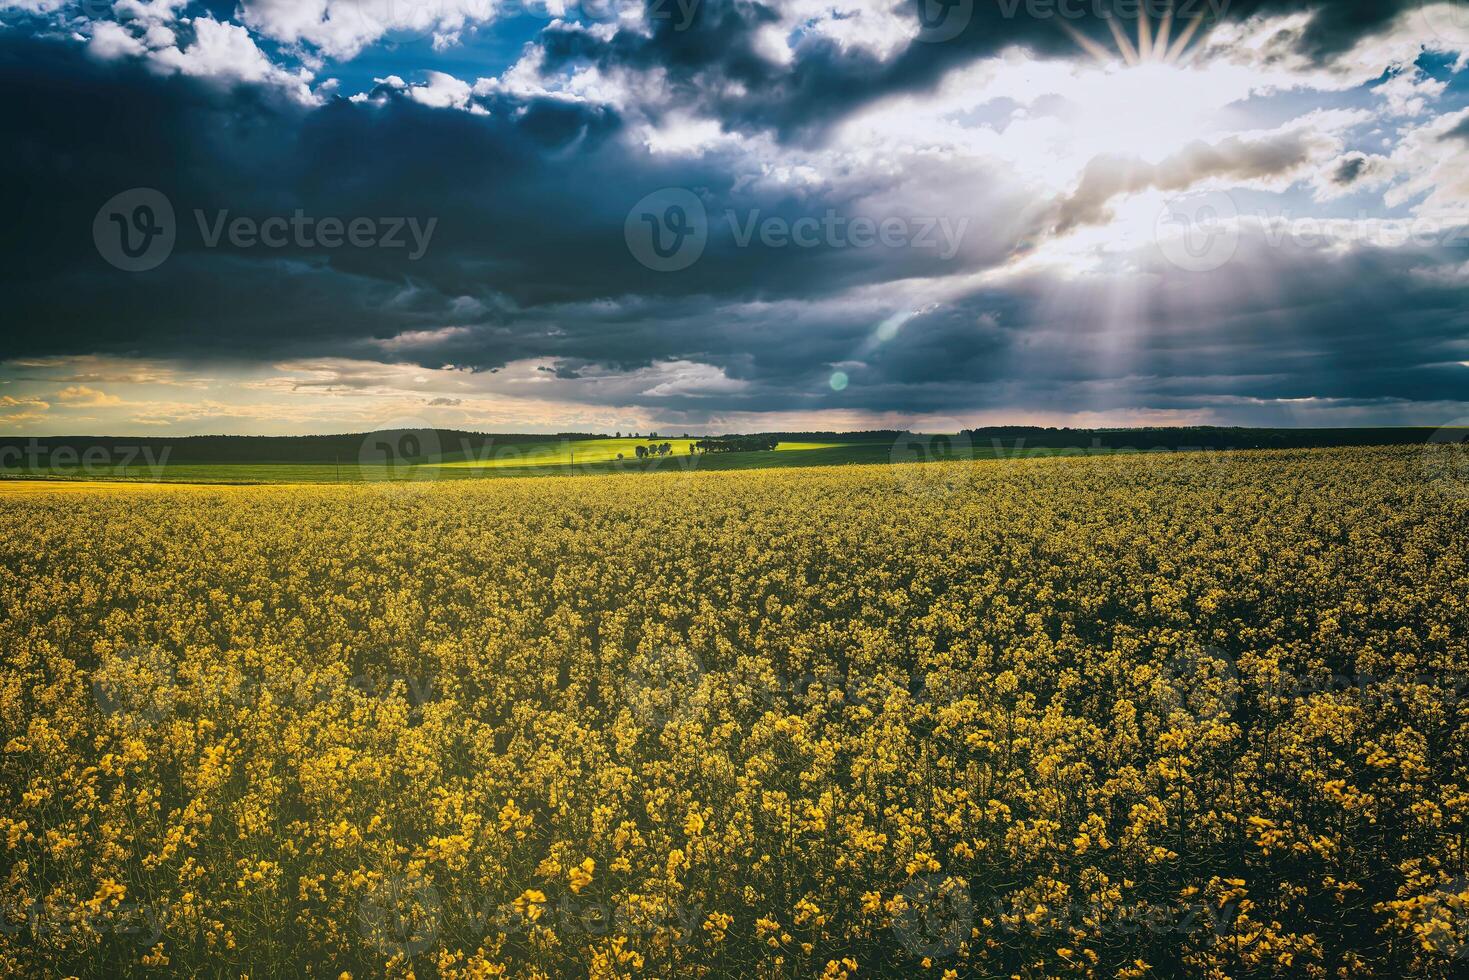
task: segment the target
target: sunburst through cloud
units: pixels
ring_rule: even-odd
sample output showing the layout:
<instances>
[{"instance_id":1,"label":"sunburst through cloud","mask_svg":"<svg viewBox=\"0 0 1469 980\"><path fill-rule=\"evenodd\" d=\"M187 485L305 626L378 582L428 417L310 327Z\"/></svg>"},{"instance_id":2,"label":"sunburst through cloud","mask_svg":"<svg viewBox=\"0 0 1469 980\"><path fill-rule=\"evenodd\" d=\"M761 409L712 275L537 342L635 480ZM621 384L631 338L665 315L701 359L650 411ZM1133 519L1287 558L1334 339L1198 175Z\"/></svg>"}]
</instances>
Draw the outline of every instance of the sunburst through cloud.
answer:
<instances>
[{"instance_id":1,"label":"sunburst through cloud","mask_svg":"<svg viewBox=\"0 0 1469 980\"><path fill-rule=\"evenodd\" d=\"M1175 4L1170 2L1155 24L1150 12L1150 3L1138 4L1136 39L1130 38L1118 15L1109 16L1106 21L1116 45L1115 50L1109 50L1064 19L1059 21L1062 27L1084 51L1090 54L1100 63L1107 64L1119 58L1129 66L1148 64L1187 64L1199 47L1192 43L1201 38L1201 31L1209 15L1207 11L1195 13L1177 24L1178 30L1175 37Z\"/></svg>"}]
</instances>

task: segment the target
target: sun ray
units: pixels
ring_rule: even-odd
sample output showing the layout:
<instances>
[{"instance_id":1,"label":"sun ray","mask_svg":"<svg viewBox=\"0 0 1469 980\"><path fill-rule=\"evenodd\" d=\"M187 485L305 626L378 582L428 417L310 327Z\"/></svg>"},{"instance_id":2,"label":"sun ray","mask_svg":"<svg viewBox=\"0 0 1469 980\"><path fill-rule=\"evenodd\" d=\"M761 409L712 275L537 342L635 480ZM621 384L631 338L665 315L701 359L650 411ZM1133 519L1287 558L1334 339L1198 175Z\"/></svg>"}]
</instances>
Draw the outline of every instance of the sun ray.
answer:
<instances>
[{"instance_id":1,"label":"sun ray","mask_svg":"<svg viewBox=\"0 0 1469 980\"><path fill-rule=\"evenodd\" d=\"M1154 43L1154 51L1157 59L1166 62L1174 16L1173 8L1171 4L1162 17Z\"/></svg>"},{"instance_id":2,"label":"sun ray","mask_svg":"<svg viewBox=\"0 0 1469 980\"><path fill-rule=\"evenodd\" d=\"M1077 44L1091 55L1101 64L1105 66L1112 61L1112 53L1066 21L1061 21L1061 25Z\"/></svg>"},{"instance_id":3,"label":"sun ray","mask_svg":"<svg viewBox=\"0 0 1469 980\"><path fill-rule=\"evenodd\" d=\"M1167 53L1163 60L1171 63L1177 61L1184 52L1191 40L1203 23L1204 15L1199 13L1188 25L1175 41L1172 47Z\"/></svg>"},{"instance_id":4,"label":"sun ray","mask_svg":"<svg viewBox=\"0 0 1469 980\"><path fill-rule=\"evenodd\" d=\"M1140 61L1146 62L1153 59L1153 40L1151 28L1151 19L1145 7L1140 12L1138 27L1138 51Z\"/></svg>"},{"instance_id":5,"label":"sun ray","mask_svg":"<svg viewBox=\"0 0 1469 980\"><path fill-rule=\"evenodd\" d=\"M1138 53L1132 42L1113 17L1108 19L1108 25L1112 33L1125 62L1130 66L1136 66L1139 62Z\"/></svg>"}]
</instances>

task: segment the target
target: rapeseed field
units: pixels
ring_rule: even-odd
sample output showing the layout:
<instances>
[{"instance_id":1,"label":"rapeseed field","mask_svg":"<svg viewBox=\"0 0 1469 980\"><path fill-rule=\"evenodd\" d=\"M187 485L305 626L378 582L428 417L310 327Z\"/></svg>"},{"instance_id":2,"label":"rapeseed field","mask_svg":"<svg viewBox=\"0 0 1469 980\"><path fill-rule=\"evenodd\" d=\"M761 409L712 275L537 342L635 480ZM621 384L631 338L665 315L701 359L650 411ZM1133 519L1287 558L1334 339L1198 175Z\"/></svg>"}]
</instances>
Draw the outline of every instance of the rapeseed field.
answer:
<instances>
[{"instance_id":1,"label":"rapeseed field","mask_svg":"<svg viewBox=\"0 0 1469 980\"><path fill-rule=\"evenodd\" d=\"M483 977L1453 977L1469 969L1469 494L1410 449L1367 449L344 486L6 493L0 505L0 971L14 976Z\"/></svg>"}]
</instances>

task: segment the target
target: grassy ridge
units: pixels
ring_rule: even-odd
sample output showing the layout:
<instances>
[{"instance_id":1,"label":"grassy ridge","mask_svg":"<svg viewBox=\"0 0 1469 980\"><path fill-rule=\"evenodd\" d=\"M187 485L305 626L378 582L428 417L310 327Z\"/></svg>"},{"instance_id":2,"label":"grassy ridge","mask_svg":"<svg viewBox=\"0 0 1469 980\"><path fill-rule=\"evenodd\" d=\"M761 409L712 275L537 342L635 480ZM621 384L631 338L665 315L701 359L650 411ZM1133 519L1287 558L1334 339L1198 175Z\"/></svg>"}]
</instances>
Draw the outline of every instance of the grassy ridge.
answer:
<instances>
[{"instance_id":1,"label":"grassy ridge","mask_svg":"<svg viewBox=\"0 0 1469 980\"><path fill-rule=\"evenodd\" d=\"M439 463L391 465L350 460L328 463L161 463L103 467L14 467L0 470L0 479L137 480L148 482L223 483L353 483L386 480L421 480L495 478L502 476L563 476L599 473L774 469L798 466L842 466L853 463L889 463L893 461L919 461L925 458L995 458L1006 453L988 448L953 447L919 442L913 446L874 441L837 444L830 442L785 442L772 453L688 454L693 439L657 439L673 446L673 455L638 461L635 447L649 444L648 439L589 439L585 441L551 441L530 445L516 445Z\"/></svg>"},{"instance_id":2,"label":"grassy ridge","mask_svg":"<svg viewBox=\"0 0 1469 980\"><path fill-rule=\"evenodd\" d=\"M774 452L689 453L695 438L642 439L580 436L490 436L438 430L396 431L302 441L276 440L295 454L332 450L336 457L284 460L259 457L281 452L265 436L231 442L242 454L233 460L222 455L226 441L155 440L153 444L124 447L120 440L100 440L89 448L76 439L33 440L49 447L39 457L19 455L16 439L0 439L0 479L205 483L210 484L308 484L452 480L492 477L601 474L654 471L713 471L953 460L1190 451L1216 455L1222 446L1244 449L1274 432L1276 442L1295 443L1326 439L1354 445L1371 436L1379 446L1444 441L1449 430L1395 429L1361 430L1115 430L1085 441L1088 431L1009 428L932 436L889 432L778 434L781 442ZM638 460L635 448L666 443L673 449L668 457ZM50 455L63 445L71 455Z\"/></svg>"}]
</instances>

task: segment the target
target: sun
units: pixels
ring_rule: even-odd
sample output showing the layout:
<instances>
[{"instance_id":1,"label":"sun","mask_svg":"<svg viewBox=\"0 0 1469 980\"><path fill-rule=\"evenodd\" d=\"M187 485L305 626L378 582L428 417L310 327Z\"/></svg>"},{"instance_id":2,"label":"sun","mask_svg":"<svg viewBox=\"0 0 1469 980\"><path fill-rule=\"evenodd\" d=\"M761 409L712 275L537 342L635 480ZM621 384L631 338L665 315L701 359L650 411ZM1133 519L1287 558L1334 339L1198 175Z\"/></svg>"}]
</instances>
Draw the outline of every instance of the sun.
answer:
<instances>
[{"instance_id":1,"label":"sun","mask_svg":"<svg viewBox=\"0 0 1469 980\"><path fill-rule=\"evenodd\" d=\"M1115 15L1107 20L1115 45L1114 51L1066 21L1059 22L1077 44L1096 61L1083 72L1086 81L1065 95L1075 111L1068 120L1068 138L1087 161L1098 155L1134 157L1154 163L1209 133L1220 105L1220 93L1236 93L1239 79L1222 86L1216 70L1201 71L1191 64L1200 51L1206 17L1203 13L1183 21L1176 17L1176 7L1171 3L1157 22L1144 10L1139 12L1134 38Z\"/></svg>"}]
</instances>

